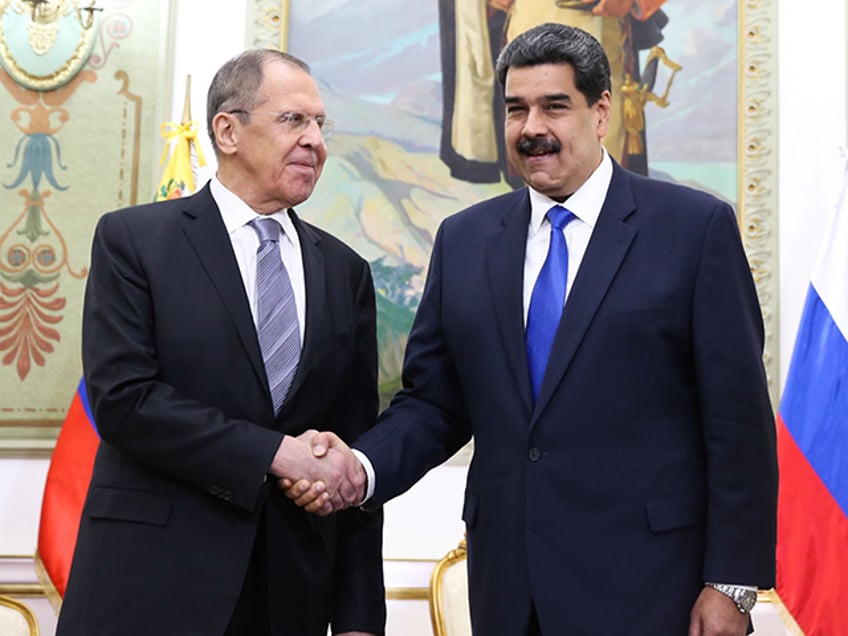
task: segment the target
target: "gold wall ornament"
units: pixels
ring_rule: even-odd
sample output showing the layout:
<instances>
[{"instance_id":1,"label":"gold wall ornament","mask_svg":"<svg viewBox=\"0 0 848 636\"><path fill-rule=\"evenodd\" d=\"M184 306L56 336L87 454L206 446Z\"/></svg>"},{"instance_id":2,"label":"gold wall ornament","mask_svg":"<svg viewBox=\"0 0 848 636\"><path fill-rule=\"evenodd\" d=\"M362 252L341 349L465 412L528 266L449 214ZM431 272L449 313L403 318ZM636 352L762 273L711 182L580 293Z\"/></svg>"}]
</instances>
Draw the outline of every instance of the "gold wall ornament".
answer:
<instances>
[{"instance_id":1,"label":"gold wall ornament","mask_svg":"<svg viewBox=\"0 0 848 636\"><path fill-rule=\"evenodd\" d=\"M0 64L17 83L30 89L41 91L52 90L66 83L78 73L87 61L91 53L96 32L95 12L101 10L94 6L94 0L0 0Z\"/></svg>"},{"instance_id":2,"label":"gold wall ornament","mask_svg":"<svg viewBox=\"0 0 848 636\"><path fill-rule=\"evenodd\" d=\"M765 329L764 363L773 406L776 411L779 403L779 339L778 212L777 81L777 0L744 0L739 3L738 60L738 163L739 167L737 206L740 229L759 297Z\"/></svg>"},{"instance_id":3,"label":"gold wall ornament","mask_svg":"<svg viewBox=\"0 0 848 636\"><path fill-rule=\"evenodd\" d=\"M254 0L247 3L247 21L248 41L254 47L275 49L286 52L288 48L288 29L287 25L290 6L290 0Z\"/></svg>"}]
</instances>

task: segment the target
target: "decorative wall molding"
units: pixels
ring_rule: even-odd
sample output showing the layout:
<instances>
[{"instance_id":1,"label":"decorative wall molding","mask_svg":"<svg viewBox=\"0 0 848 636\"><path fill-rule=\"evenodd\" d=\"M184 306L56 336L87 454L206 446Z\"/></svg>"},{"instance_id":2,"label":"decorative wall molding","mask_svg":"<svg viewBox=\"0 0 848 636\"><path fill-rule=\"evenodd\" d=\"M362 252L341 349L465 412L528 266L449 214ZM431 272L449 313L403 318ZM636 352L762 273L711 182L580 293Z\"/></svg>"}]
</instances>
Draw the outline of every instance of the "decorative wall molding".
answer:
<instances>
[{"instance_id":1,"label":"decorative wall molding","mask_svg":"<svg viewBox=\"0 0 848 636\"><path fill-rule=\"evenodd\" d=\"M779 298L777 153L777 4L775 0L741 0L739 7L739 28L738 49L739 71L738 126L738 162L740 167L738 181L738 213L741 233L756 284L764 319L766 338L764 359L772 402L776 406L779 399Z\"/></svg>"},{"instance_id":2,"label":"decorative wall molding","mask_svg":"<svg viewBox=\"0 0 848 636\"><path fill-rule=\"evenodd\" d=\"M427 601L428 597L430 577L437 561L433 560L412 560L386 559L384 563L386 582L386 598L390 600L411 601ZM0 594L12 596L41 597L45 596L44 590L38 581L35 571L34 556L0 556ZM758 603L770 603L783 605L775 590L761 590L758 594Z\"/></svg>"},{"instance_id":3,"label":"decorative wall molding","mask_svg":"<svg viewBox=\"0 0 848 636\"><path fill-rule=\"evenodd\" d=\"M84 67L58 88L39 90L26 87L0 68L0 138L10 141L3 149L0 207L10 215L0 228L0 295L10 307L0 319L0 331L4 331L0 369L0 457L19 457L31 450L39 457L49 456L81 374L79 352L81 308L93 229L101 213L152 198L153 188L146 192L154 166L154 152L160 120L154 108L166 67L151 53L161 49L164 2L154 5L137 0L107 2L92 29L93 49Z\"/></svg>"},{"instance_id":4,"label":"decorative wall molding","mask_svg":"<svg viewBox=\"0 0 848 636\"><path fill-rule=\"evenodd\" d=\"M0 594L16 597L21 596L27 596L32 597L45 595L42 587L39 582L35 571L34 556L15 556L0 556Z\"/></svg>"},{"instance_id":5,"label":"decorative wall molding","mask_svg":"<svg viewBox=\"0 0 848 636\"><path fill-rule=\"evenodd\" d=\"M436 561L430 560L405 560L389 559L384 562L387 586L386 595L387 600L418 601L428 601L429 578ZM13 556L0 556L0 594L16 597L45 597L45 592L38 580L35 568L34 555L15 555Z\"/></svg>"},{"instance_id":6,"label":"decorative wall molding","mask_svg":"<svg viewBox=\"0 0 848 636\"><path fill-rule=\"evenodd\" d=\"M290 0L254 0L247 3L247 30L246 41L249 47L271 48L286 51L288 47L288 37L287 18L290 8Z\"/></svg>"}]
</instances>

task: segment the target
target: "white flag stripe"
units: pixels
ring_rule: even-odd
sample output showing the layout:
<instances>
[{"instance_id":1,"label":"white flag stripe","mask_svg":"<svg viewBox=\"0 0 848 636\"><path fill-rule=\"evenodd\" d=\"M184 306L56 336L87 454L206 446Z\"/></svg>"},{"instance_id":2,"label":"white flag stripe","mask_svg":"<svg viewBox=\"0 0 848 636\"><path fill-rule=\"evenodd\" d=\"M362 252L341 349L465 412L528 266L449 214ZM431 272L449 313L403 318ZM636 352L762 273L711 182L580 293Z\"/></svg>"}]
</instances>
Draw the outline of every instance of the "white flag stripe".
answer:
<instances>
[{"instance_id":1,"label":"white flag stripe","mask_svg":"<svg viewBox=\"0 0 848 636\"><path fill-rule=\"evenodd\" d=\"M811 277L811 282L843 336L848 340L848 178L846 178L839 203L833 212L814 271Z\"/></svg>"}]
</instances>

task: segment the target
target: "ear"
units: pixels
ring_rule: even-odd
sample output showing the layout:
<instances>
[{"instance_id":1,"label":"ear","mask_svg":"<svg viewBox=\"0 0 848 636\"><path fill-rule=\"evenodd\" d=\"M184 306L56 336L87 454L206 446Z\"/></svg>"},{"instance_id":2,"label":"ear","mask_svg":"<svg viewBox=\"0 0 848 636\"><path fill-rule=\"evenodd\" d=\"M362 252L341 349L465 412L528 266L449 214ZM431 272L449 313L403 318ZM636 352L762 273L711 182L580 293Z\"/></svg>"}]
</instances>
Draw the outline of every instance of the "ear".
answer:
<instances>
[{"instance_id":1,"label":"ear","mask_svg":"<svg viewBox=\"0 0 848 636\"><path fill-rule=\"evenodd\" d=\"M603 138L608 133L612 107L611 104L611 95L609 91L604 91L593 107L597 120L596 124L598 137Z\"/></svg>"},{"instance_id":2,"label":"ear","mask_svg":"<svg viewBox=\"0 0 848 636\"><path fill-rule=\"evenodd\" d=\"M234 119L237 116L229 113L218 112L213 119L212 127L219 152L228 155L233 154L237 151L238 133Z\"/></svg>"}]
</instances>

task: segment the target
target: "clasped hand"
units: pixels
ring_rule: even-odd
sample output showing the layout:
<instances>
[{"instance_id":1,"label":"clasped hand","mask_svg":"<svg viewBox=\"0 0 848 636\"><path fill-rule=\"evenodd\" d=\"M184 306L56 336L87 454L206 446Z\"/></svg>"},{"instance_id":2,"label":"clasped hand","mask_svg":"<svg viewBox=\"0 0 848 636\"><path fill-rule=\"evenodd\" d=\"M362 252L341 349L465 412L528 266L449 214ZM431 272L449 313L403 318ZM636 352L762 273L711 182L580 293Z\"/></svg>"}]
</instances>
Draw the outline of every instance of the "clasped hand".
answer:
<instances>
[{"instance_id":1,"label":"clasped hand","mask_svg":"<svg viewBox=\"0 0 848 636\"><path fill-rule=\"evenodd\" d=\"M345 508L361 504L366 491L366 472L349 447L336 435L330 432L320 432L309 430L297 437L285 436L272 462L271 473L278 478L278 485L285 493L287 497L309 512L324 516Z\"/></svg>"}]
</instances>

